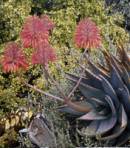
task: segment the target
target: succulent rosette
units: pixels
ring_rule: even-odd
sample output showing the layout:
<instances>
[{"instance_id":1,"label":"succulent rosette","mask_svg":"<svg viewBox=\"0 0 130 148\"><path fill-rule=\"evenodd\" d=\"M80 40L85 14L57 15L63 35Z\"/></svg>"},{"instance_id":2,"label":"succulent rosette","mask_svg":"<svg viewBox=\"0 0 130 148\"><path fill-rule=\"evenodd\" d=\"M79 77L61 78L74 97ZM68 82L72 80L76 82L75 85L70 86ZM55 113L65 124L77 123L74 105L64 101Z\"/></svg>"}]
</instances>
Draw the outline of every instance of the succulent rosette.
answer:
<instances>
[{"instance_id":1,"label":"succulent rosette","mask_svg":"<svg viewBox=\"0 0 130 148\"><path fill-rule=\"evenodd\" d=\"M105 141L108 145L119 146L127 142L130 138L130 60L124 48L123 47L118 49L118 57L115 56L108 52L104 50L103 53L106 60L104 64L101 64L101 62L97 63L97 65L91 60L88 58L86 58L88 64L88 68L81 67L85 70L85 74L80 83L78 88L80 92L80 97L83 98L81 102L90 110L87 112L78 112L70 107L66 105L59 108L60 111L68 113L73 117L74 117L78 120L84 120L85 124L82 126L86 128L86 135L92 137L97 137L101 140ZM80 79L80 77L72 74L68 74L68 79L75 83Z\"/></svg>"}]
</instances>

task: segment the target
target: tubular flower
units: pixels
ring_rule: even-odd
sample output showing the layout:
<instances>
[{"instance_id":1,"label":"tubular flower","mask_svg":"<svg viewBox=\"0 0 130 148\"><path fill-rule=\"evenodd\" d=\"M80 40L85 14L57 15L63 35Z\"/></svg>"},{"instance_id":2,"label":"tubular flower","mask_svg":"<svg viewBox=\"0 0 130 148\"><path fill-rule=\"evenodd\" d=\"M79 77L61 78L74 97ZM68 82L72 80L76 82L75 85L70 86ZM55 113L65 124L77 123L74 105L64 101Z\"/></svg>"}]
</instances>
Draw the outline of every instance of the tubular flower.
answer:
<instances>
[{"instance_id":1,"label":"tubular flower","mask_svg":"<svg viewBox=\"0 0 130 148\"><path fill-rule=\"evenodd\" d=\"M42 44L40 44L38 49L37 47L37 50L33 53L32 58L32 64L40 64L45 66L46 65L51 61L52 62L56 60L56 55L53 48L48 44L44 43Z\"/></svg>"},{"instance_id":2,"label":"tubular flower","mask_svg":"<svg viewBox=\"0 0 130 148\"><path fill-rule=\"evenodd\" d=\"M20 35L21 37L22 42L24 47L26 48L30 47L34 48L38 48L36 47L39 46L40 43L38 42L45 41L43 42L48 42L49 34L49 30L52 29L53 25L54 24L50 21L49 17L45 16L41 17L43 18L38 18L40 17L33 15L35 16L31 16L27 18L24 25L23 24L23 28Z\"/></svg>"},{"instance_id":3,"label":"tubular flower","mask_svg":"<svg viewBox=\"0 0 130 148\"><path fill-rule=\"evenodd\" d=\"M54 28L54 24L51 20L47 15L42 15L41 18L44 24L44 27L47 29L45 30L49 30L48 31L53 29Z\"/></svg>"},{"instance_id":4,"label":"tubular flower","mask_svg":"<svg viewBox=\"0 0 130 148\"><path fill-rule=\"evenodd\" d=\"M20 69L20 68L25 69L29 66L28 65L26 61L24 53L22 51L16 43L12 42L11 42L6 45L4 55L2 61L3 71L6 72L15 72Z\"/></svg>"},{"instance_id":5,"label":"tubular flower","mask_svg":"<svg viewBox=\"0 0 130 148\"><path fill-rule=\"evenodd\" d=\"M95 48L99 47L101 42L101 38L99 30L94 22L92 22L89 18L85 18L85 19L80 21L76 28L76 30L74 38L74 42L76 43L77 47L82 48Z\"/></svg>"}]
</instances>

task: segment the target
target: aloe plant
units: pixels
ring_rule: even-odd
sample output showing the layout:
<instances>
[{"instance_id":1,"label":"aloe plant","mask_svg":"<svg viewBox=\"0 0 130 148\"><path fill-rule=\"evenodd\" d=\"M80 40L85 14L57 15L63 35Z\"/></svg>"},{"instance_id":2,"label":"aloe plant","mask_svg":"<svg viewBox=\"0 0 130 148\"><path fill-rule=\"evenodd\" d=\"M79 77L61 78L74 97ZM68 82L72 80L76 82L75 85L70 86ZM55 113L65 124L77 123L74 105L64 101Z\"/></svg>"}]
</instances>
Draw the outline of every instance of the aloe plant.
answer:
<instances>
[{"instance_id":1,"label":"aloe plant","mask_svg":"<svg viewBox=\"0 0 130 148\"><path fill-rule=\"evenodd\" d=\"M82 101L78 101L78 104L84 104L84 107L88 108L88 112L84 112L78 111L73 108L73 109L68 105L66 105L59 107L59 111L66 113L74 117L78 120L84 120L83 127L87 128L87 136L91 137L95 137L106 142L108 145L119 146L127 142L130 138L130 82L130 60L128 55L123 47L119 47L118 52L118 56L115 56L105 50L102 51L104 55L105 61L104 65L99 62L96 66L90 58L86 57L88 68L82 67L85 71L85 75L82 78L79 84L78 88L80 92L80 96L82 99ZM68 79L74 83L78 83L77 82L81 77L71 74L67 74Z\"/></svg>"}]
</instances>

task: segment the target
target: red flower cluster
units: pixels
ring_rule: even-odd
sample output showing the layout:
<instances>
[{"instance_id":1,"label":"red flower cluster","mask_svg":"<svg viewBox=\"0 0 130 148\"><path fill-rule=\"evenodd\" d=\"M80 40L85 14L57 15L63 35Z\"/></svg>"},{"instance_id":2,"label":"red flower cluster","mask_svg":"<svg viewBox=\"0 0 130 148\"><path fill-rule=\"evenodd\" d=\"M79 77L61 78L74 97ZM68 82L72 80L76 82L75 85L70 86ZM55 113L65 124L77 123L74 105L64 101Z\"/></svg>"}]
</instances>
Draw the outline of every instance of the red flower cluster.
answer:
<instances>
[{"instance_id":1,"label":"red flower cluster","mask_svg":"<svg viewBox=\"0 0 130 148\"><path fill-rule=\"evenodd\" d=\"M23 68L21 69L25 69L29 66L28 65L26 61L25 56L21 49L19 47L15 42L11 42L6 45L4 55L2 61L3 71L6 72L16 72L18 69Z\"/></svg>"},{"instance_id":2,"label":"red flower cluster","mask_svg":"<svg viewBox=\"0 0 130 148\"><path fill-rule=\"evenodd\" d=\"M44 65L44 66L48 64L49 60L50 61L52 62L56 60L56 55L53 48L48 44L43 44L45 43L41 44L40 44L39 48L33 53L32 58L32 64L39 64Z\"/></svg>"},{"instance_id":3,"label":"red flower cluster","mask_svg":"<svg viewBox=\"0 0 130 148\"><path fill-rule=\"evenodd\" d=\"M44 29L45 27L47 31L48 29L48 31L53 29L55 25L54 24L51 20L47 15L42 15L41 18L44 24Z\"/></svg>"},{"instance_id":4,"label":"red flower cluster","mask_svg":"<svg viewBox=\"0 0 130 148\"><path fill-rule=\"evenodd\" d=\"M47 15L43 15L41 18L37 16L33 15L35 16L31 16L27 18L23 26L23 28L20 35L23 45L26 48L30 47L35 48L37 48L41 42L48 42L49 34L49 30L50 30L54 27L54 23L51 21Z\"/></svg>"},{"instance_id":5,"label":"red flower cluster","mask_svg":"<svg viewBox=\"0 0 130 148\"><path fill-rule=\"evenodd\" d=\"M50 46L49 41L49 31L53 29L54 25L54 24L47 15L44 15L40 17L34 15L34 16L29 17L25 22L23 29L21 33L21 39L24 47L31 47L36 49L32 55L32 64L38 64L47 65L49 61L54 61L56 58L56 56L53 48Z\"/></svg>"},{"instance_id":6,"label":"red flower cluster","mask_svg":"<svg viewBox=\"0 0 130 148\"><path fill-rule=\"evenodd\" d=\"M82 48L95 48L99 47L101 43L101 39L100 32L95 23L90 20L89 18L85 18L84 20L81 20L76 28L75 37L74 35L74 40L77 46L77 47Z\"/></svg>"},{"instance_id":7,"label":"red flower cluster","mask_svg":"<svg viewBox=\"0 0 130 148\"><path fill-rule=\"evenodd\" d=\"M32 55L32 64L40 64L44 65L48 64L49 61L53 61L57 58L56 57L54 50L49 44L49 31L53 29L54 25L54 24L47 15L44 15L40 17L33 15L35 16L29 16L25 22L25 23L21 32L21 38L23 45L25 48L30 47L35 48L36 52L35 50L33 54Z\"/></svg>"}]
</instances>

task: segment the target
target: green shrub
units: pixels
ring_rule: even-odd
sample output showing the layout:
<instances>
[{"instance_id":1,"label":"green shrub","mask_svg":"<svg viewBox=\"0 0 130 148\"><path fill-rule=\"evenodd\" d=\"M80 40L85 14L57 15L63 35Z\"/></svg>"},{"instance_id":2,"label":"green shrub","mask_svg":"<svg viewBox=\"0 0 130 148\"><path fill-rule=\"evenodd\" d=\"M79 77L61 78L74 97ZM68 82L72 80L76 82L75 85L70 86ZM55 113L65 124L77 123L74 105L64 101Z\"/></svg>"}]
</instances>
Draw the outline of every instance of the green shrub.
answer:
<instances>
[{"instance_id":1,"label":"green shrub","mask_svg":"<svg viewBox=\"0 0 130 148\"><path fill-rule=\"evenodd\" d=\"M26 16L28 16L31 10L31 0L1 0L0 3L0 43L3 43L8 41L17 39L19 32L21 28L22 23Z\"/></svg>"}]
</instances>

